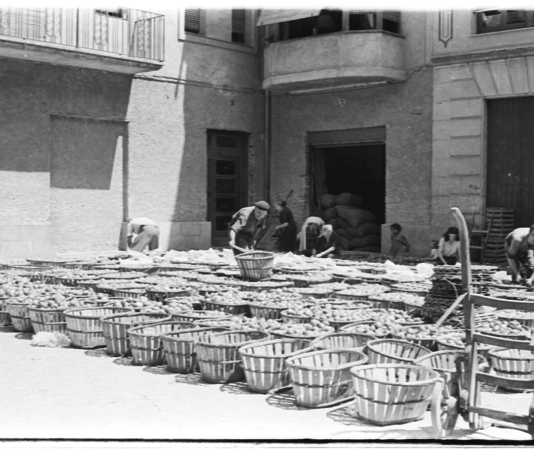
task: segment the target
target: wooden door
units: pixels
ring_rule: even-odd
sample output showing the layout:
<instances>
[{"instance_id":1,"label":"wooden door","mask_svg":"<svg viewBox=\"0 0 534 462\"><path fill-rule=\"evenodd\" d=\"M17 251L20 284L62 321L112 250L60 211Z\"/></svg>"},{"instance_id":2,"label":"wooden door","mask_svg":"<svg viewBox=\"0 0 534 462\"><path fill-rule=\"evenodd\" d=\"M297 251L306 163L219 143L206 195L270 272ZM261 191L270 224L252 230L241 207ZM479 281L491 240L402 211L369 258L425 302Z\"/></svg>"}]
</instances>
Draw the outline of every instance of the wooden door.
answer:
<instances>
[{"instance_id":1,"label":"wooden door","mask_svg":"<svg viewBox=\"0 0 534 462\"><path fill-rule=\"evenodd\" d=\"M526 227L534 223L534 196L531 189L534 181L534 97L496 99L487 101L488 114L487 133L487 207L505 207L514 209L515 227Z\"/></svg>"},{"instance_id":2,"label":"wooden door","mask_svg":"<svg viewBox=\"0 0 534 462\"><path fill-rule=\"evenodd\" d=\"M228 246L228 225L233 214L241 208L247 206L247 155L248 135L240 132L208 131L208 189L207 193L208 213L207 220L211 222L212 230L212 247Z\"/></svg>"}]
</instances>

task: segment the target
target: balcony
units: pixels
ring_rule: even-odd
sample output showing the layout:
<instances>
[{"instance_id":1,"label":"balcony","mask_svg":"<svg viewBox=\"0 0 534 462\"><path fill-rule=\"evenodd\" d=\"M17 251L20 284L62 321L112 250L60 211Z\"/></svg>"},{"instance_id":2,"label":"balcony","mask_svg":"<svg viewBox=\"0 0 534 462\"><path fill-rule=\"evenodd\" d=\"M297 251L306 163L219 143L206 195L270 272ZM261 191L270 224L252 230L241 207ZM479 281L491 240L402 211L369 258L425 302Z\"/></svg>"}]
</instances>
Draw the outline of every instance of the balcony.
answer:
<instances>
[{"instance_id":1,"label":"balcony","mask_svg":"<svg viewBox=\"0 0 534 462\"><path fill-rule=\"evenodd\" d=\"M20 59L131 74L157 70L162 67L164 58L164 16L132 9L107 11L102 10L57 8L0 8L0 58Z\"/></svg>"},{"instance_id":2,"label":"balcony","mask_svg":"<svg viewBox=\"0 0 534 462\"><path fill-rule=\"evenodd\" d=\"M372 31L347 31L295 39L268 44L264 52L265 62L263 88L267 90L286 92L316 90L331 88L405 81L407 76L404 66L404 37L384 31L374 30Z\"/></svg>"}]
</instances>

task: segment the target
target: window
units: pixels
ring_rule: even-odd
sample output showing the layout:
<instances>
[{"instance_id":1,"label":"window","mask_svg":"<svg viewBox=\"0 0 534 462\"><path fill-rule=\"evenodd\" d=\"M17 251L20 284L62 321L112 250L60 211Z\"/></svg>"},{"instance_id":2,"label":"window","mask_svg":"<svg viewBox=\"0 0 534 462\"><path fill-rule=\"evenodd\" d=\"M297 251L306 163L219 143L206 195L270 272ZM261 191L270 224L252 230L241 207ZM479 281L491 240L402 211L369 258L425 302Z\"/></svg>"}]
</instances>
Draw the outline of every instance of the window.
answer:
<instances>
[{"instance_id":1,"label":"window","mask_svg":"<svg viewBox=\"0 0 534 462\"><path fill-rule=\"evenodd\" d=\"M400 32L400 11L387 10L385 11L350 11L349 13L348 30L381 30L399 34Z\"/></svg>"},{"instance_id":2,"label":"window","mask_svg":"<svg viewBox=\"0 0 534 462\"><path fill-rule=\"evenodd\" d=\"M354 31L379 30L400 34L400 11L387 10L385 11L346 11L331 9L329 10L321 10L318 16L306 17L306 18L278 23L278 29L277 33L269 29L267 32L267 41L286 40L301 38L324 34L340 32L345 30Z\"/></svg>"},{"instance_id":3,"label":"window","mask_svg":"<svg viewBox=\"0 0 534 462\"><path fill-rule=\"evenodd\" d=\"M185 9L185 26L184 28L186 32L191 33L200 34L200 9Z\"/></svg>"},{"instance_id":4,"label":"window","mask_svg":"<svg viewBox=\"0 0 534 462\"><path fill-rule=\"evenodd\" d=\"M119 18L126 19L126 11L122 9L105 10L101 9L95 9L95 13L98 14L113 17Z\"/></svg>"},{"instance_id":5,"label":"window","mask_svg":"<svg viewBox=\"0 0 534 462\"><path fill-rule=\"evenodd\" d=\"M231 38L232 42L245 44L246 19L246 10L242 9L232 9L232 27Z\"/></svg>"},{"instance_id":6,"label":"window","mask_svg":"<svg viewBox=\"0 0 534 462\"><path fill-rule=\"evenodd\" d=\"M525 28L534 27L534 11L518 10L482 10L476 12L476 33L479 34L491 32L510 30Z\"/></svg>"}]
</instances>

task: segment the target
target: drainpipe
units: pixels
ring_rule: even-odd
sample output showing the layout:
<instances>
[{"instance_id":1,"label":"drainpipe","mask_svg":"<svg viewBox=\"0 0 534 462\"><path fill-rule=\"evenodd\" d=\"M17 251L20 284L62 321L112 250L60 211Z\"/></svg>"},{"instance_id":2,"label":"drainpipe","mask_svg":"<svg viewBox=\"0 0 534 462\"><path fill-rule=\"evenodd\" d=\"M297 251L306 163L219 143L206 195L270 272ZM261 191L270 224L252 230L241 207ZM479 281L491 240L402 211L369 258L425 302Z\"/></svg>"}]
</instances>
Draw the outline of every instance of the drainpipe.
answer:
<instances>
[{"instance_id":1,"label":"drainpipe","mask_svg":"<svg viewBox=\"0 0 534 462\"><path fill-rule=\"evenodd\" d=\"M264 182L263 191L263 200L267 201L270 205L271 185L271 166L270 143L271 126L270 125L271 101L270 90L264 90L264 167L263 178ZM263 82L265 65L264 58L264 54L266 46L266 31L265 26L258 26L257 41L257 45L259 53L259 72L260 82ZM255 21L257 21L257 16L255 16Z\"/></svg>"},{"instance_id":2,"label":"drainpipe","mask_svg":"<svg viewBox=\"0 0 534 462\"><path fill-rule=\"evenodd\" d=\"M266 90L265 93L265 116L264 139L264 160L265 158L264 167L264 200L270 204L271 186L271 149L270 142L271 128L270 124L271 102L271 96L270 91Z\"/></svg>"}]
</instances>

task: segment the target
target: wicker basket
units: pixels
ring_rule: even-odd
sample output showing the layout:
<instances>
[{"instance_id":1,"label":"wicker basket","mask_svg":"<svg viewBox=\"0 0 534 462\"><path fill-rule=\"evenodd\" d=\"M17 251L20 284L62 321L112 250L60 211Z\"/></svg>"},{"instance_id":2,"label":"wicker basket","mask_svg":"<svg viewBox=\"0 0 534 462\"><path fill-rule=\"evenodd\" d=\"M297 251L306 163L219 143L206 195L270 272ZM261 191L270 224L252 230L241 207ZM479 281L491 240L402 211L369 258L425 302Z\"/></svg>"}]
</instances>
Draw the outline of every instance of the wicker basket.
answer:
<instances>
[{"instance_id":1,"label":"wicker basket","mask_svg":"<svg viewBox=\"0 0 534 462\"><path fill-rule=\"evenodd\" d=\"M266 393L271 390L288 385L290 380L286 360L291 357L299 353L310 351L311 342L307 340L297 339L280 339L254 343L241 347L239 350L242 360L248 389L254 392L261 393Z\"/></svg>"},{"instance_id":2,"label":"wicker basket","mask_svg":"<svg viewBox=\"0 0 534 462\"><path fill-rule=\"evenodd\" d=\"M288 314L286 310L284 310L280 312L280 316L283 322L286 323L292 323L299 324L310 323L313 317L309 316L302 316L292 315Z\"/></svg>"},{"instance_id":3,"label":"wicker basket","mask_svg":"<svg viewBox=\"0 0 534 462\"><path fill-rule=\"evenodd\" d=\"M71 340L72 346L80 348L92 348L106 345L101 318L112 314L134 312L127 308L105 307L84 307L66 310L65 309L64 314L66 321L66 330L67 334Z\"/></svg>"},{"instance_id":4,"label":"wicker basket","mask_svg":"<svg viewBox=\"0 0 534 462\"><path fill-rule=\"evenodd\" d=\"M28 309L29 315L33 329L35 333L44 332L55 332L66 333L66 321L63 309L42 309L29 306Z\"/></svg>"},{"instance_id":5,"label":"wicker basket","mask_svg":"<svg viewBox=\"0 0 534 462\"><path fill-rule=\"evenodd\" d=\"M508 321L516 321L518 322L527 328L530 329L534 328L534 313L530 312L522 312L528 316L522 317L509 311L508 309L504 312L496 312L496 318Z\"/></svg>"},{"instance_id":6,"label":"wicker basket","mask_svg":"<svg viewBox=\"0 0 534 462\"><path fill-rule=\"evenodd\" d=\"M272 275L273 270L274 254L268 252L256 251L254 252L249 252L238 255L235 256L241 276L246 279L253 281L257 281L270 278Z\"/></svg>"},{"instance_id":7,"label":"wicker basket","mask_svg":"<svg viewBox=\"0 0 534 462\"><path fill-rule=\"evenodd\" d=\"M354 404L350 406L353 416L368 423L381 426L406 423L422 419L431 399L436 383L441 378L437 372L425 367L403 364L386 364L358 366L349 369L353 379L355 397Z\"/></svg>"},{"instance_id":8,"label":"wicker basket","mask_svg":"<svg viewBox=\"0 0 534 462\"><path fill-rule=\"evenodd\" d=\"M206 300L200 300L202 307L207 311L217 311L226 313L230 315L244 315L250 317L250 311L248 303L235 304L210 302Z\"/></svg>"},{"instance_id":9,"label":"wicker basket","mask_svg":"<svg viewBox=\"0 0 534 462\"><path fill-rule=\"evenodd\" d=\"M197 369L196 348L196 343L200 340L200 336L204 333L209 332L222 332L228 329L224 327L209 327L207 328L198 328L186 329L175 332L171 332L161 336L168 370L172 372L185 373L189 373L193 372Z\"/></svg>"},{"instance_id":10,"label":"wicker basket","mask_svg":"<svg viewBox=\"0 0 534 462\"><path fill-rule=\"evenodd\" d=\"M367 351L370 364L392 363L409 364L413 364L414 360L420 357L431 353L431 351L421 346L408 341L387 339L380 339L378 340L373 340L367 344Z\"/></svg>"},{"instance_id":11,"label":"wicker basket","mask_svg":"<svg viewBox=\"0 0 534 462\"><path fill-rule=\"evenodd\" d=\"M526 381L534 379L534 352L525 350L498 348L492 348L489 353L492 363L493 372L499 376L516 380L524 380ZM514 390L514 388L509 389Z\"/></svg>"},{"instance_id":12,"label":"wicker basket","mask_svg":"<svg viewBox=\"0 0 534 462\"><path fill-rule=\"evenodd\" d=\"M322 336L314 340L311 345L313 348L322 350L327 349L352 349L364 352L366 346L368 342L377 339L374 336L365 334L347 333L335 333Z\"/></svg>"},{"instance_id":13,"label":"wicker basket","mask_svg":"<svg viewBox=\"0 0 534 462\"><path fill-rule=\"evenodd\" d=\"M191 292L186 289L176 289L164 291L160 291L148 289L146 289L146 295L149 300L160 302L164 302L168 298L183 297L187 297L191 296Z\"/></svg>"},{"instance_id":14,"label":"wicker basket","mask_svg":"<svg viewBox=\"0 0 534 462\"><path fill-rule=\"evenodd\" d=\"M33 332L33 328L29 314L29 304L12 302L8 301L5 302L5 306L6 310L9 314L14 331L15 330L19 332Z\"/></svg>"},{"instance_id":15,"label":"wicker basket","mask_svg":"<svg viewBox=\"0 0 534 462\"><path fill-rule=\"evenodd\" d=\"M231 315L226 313L222 313L206 311L195 310L193 311L180 313L171 315L173 321L186 322L195 322L204 320L209 319L218 319L231 318Z\"/></svg>"},{"instance_id":16,"label":"wicker basket","mask_svg":"<svg viewBox=\"0 0 534 462\"><path fill-rule=\"evenodd\" d=\"M438 351L446 351L450 350L464 352L465 350L465 343L462 347L455 345L451 344L447 342L447 338L454 336L454 334L447 334L436 338L436 342ZM489 351L495 347L494 346L477 343L477 350L486 360L490 360Z\"/></svg>"},{"instance_id":17,"label":"wicker basket","mask_svg":"<svg viewBox=\"0 0 534 462\"><path fill-rule=\"evenodd\" d=\"M202 336L196 345L197 358L202 380L211 383L226 383L243 381L245 377L241 364L241 357L239 352L239 348L249 343L264 340L269 337L267 333L259 331L228 331L221 333L208 333Z\"/></svg>"},{"instance_id":18,"label":"wicker basket","mask_svg":"<svg viewBox=\"0 0 534 462\"><path fill-rule=\"evenodd\" d=\"M368 359L366 355L359 351L343 349L329 349L327 350L308 352L290 357L286 361L294 394L298 405L310 408L318 408L340 404L353 398L353 383L350 371L351 367L367 364Z\"/></svg>"},{"instance_id":19,"label":"wicker basket","mask_svg":"<svg viewBox=\"0 0 534 462\"><path fill-rule=\"evenodd\" d=\"M464 352L456 350L444 350L431 353L414 360L414 364L432 369L439 373L448 389L451 396L459 396L459 381L460 379L457 374L456 361L458 357L466 358L465 361L467 361L467 357ZM489 367L488 363L484 357L478 354L478 371L483 372Z\"/></svg>"},{"instance_id":20,"label":"wicker basket","mask_svg":"<svg viewBox=\"0 0 534 462\"><path fill-rule=\"evenodd\" d=\"M165 363L165 356L161 336L172 332L193 328L193 325L189 322L173 322L164 322L152 323L148 325L143 325L131 328L127 332L130 338L131 353L133 358L132 364L137 365L143 365L150 366L161 365Z\"/></svg>"},{"instance_id":21,"label":"wicker basket","mask_svg":"<svg viewBox=\"0 0 534 462\"><path fill-rule=\"evenodd\" d=\"M362 333L358 331L358 328L363 325L369 325L374 324L374 321L357 321L359 322L354 322L345 326L341 327L340 326L339 332L342 333L353 333L362 334ZM386 338L390 333L391 332L386 332L382 335L379 335L375 333L369 334L364 334L367 335L371 335L377 338L378 339L382 338Z\"/></svg>"},{"instance_id":22,"label":"wicker basket","mask_svg":"<svg viewBox=\"0 0 534 462\"><path fill-rule=\"evenodd\" d=\"M146 294L146 289L133 287L127 287L129 288L111 289L110 294L115 297L122 298L140 298Z\"/></svg>"},{"instance_id":23,"label":"wicker basket","mask_svg":"<svg viewBox=\"0 0 534 462\"><path fill-rule=\"evenodd\" d=\"M164 313L145 312L141 311L140 312L119 314L105 316L101 319L107 350L107 354L111 356L116 356L131 355L128 331L130 328L153 323L170 321L172 317Z\"/></svg>"},{"instance_id":24,"label":"wicker basket","mask_svg":"<svg viewBox=\"0 0 534 462\"><path fill-rule=\"evenodd\" d=\"M251 316L260 319L275 319L273 320L281 319L281 313L287 309L285 308L271 307L251 304L249 305Z\"/></svg>"},{"instance_id":25,"label":"wicker basket","mask_svg":"<svg viewBox=\"0 0 534 462\"><path fill-rule=\"evenodd\" d=\"M415 344L420 345L434 352L437 348L437 344L436 341L438 336L427 336L425 337L417 336L406 333L406 329L410 329L411 326L405 326L392 333L391 336L396 339L408 341Z\"/></svg>"},{"instance_id":26,"label":"wicker basket","mask_svg":"<svg viewBox=\"0 0 534 462\"><path fill-rule=\"evenodd\" d=\"M11 324L11 319L8 311L2 310L0 312L0 326L6 326Z\"/></svg>"}]
</instances>

